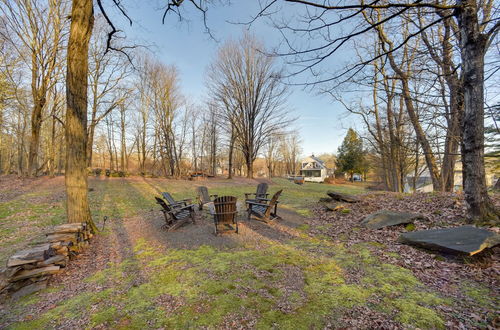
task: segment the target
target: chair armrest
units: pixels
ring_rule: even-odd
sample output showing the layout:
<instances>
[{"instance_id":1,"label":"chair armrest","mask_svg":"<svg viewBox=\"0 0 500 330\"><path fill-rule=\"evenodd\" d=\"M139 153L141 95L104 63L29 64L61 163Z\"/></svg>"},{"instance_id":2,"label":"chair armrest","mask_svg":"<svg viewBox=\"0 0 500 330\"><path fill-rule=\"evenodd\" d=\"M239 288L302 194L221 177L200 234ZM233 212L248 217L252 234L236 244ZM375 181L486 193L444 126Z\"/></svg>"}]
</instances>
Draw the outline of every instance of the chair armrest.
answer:
<instances>
[{"instance_id":1,"label":"chair armrest","mask_svg":"<svg viewBox=\"0 0 500 330\"><path fill-rule=\"evenodd\" d=\"M272 200L270 199L266 199L260 198L257 200L262 201L270 202ZM280 201L276 201L276 204L280 203L278 202Z\"/></svg>"},{"instance_id":2,"label":"chair armrest","mask_svg":"<svg viewBox=\"0 0 500 330\"><path fill-rule=\"evenodd\" d=\"M209 196L212 197L216 198L219 196L217 194L213 194Z\"/></svg>"},{"instance_id":3,"label":"chair armrest","mask_svg":"<svg viewBox=\"0 0 500 330\"><path fill-rule=\"evenodd\" d=\"M187 209L190 209L195 207L195 204L190 204L188 205L187 205L183 207L176 209L176 211Z\"/></svg>"},{"instance_id":4,"label":"chair armrest","mask_svg":"<svg viewBox=\"0 0 500 330\"><path fill-rule=\"evenodd\" d=\"M259 206L263 206L268 207L269 205L265 203L261 203L250 201L246 203L250 205L250 206L254 205Z\"/></svg>"}]
</instances>

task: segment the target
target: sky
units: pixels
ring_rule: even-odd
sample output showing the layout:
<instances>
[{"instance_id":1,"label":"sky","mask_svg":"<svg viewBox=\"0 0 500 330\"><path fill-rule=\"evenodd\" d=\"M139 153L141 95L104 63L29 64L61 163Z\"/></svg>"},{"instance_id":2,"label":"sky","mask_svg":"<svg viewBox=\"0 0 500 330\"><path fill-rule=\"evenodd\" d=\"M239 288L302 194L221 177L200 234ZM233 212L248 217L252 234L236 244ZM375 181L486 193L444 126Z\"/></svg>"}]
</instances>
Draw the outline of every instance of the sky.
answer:
<instances>
[{"instance_id":1,"label":"sky","mask_svg":"<svg viewBox=\"0 0 500 330\"><path fill-rule=\"evenodd\" d=\"M165 24L161 23L163 12L161 5L162 1L151 0L141 1L128 0L123 2L128 14L134 22L130 27L122 15L111 7L106 7L115 25L125 33L127 42L147 45L157 59L166 64L174 64L179 69L182 91L190 101L201 104L207 95L204 78L207 66L214 60L217 49L226 39L239 39L247 29L269 47L276 47L281 39L277 31L264 19L257 20L250 26L232 23L233 22L247 22L259 11L258 0L233 0L231 5L222 6L218 5L210 7L207 16L207 23L215 40L206 33L200 13L188 8L192 5L185 1L184 21L180 22L176 16L171 14L167 16ZM324 95L319 95L313 91L304 91L302 87L292 86L288 104L293 116L298 118L296 125L302 140L303 155L327 153L335 153L345 135L348 128L359 125L352 116L348 117L343 106ZM282 65L282 60L278 58L278 62ZM341 53L336 56L343 57Z\"/></svg>"}]
</instances>

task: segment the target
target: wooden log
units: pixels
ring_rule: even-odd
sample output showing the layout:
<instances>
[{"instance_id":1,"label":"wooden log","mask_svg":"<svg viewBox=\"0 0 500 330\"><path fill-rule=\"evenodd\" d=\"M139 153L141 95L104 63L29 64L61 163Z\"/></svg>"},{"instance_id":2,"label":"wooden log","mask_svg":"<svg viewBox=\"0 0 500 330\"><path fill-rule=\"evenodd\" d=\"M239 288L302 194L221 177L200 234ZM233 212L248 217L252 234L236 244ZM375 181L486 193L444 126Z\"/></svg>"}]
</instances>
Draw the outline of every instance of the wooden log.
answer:
<instances>
[{"instance_id":1,"label":"wooden log","mask_svg":"<svg viewBox=\"0 0 500 330\"><path fill-rule=\"evenodd\" d=\"M59 272L60 268L60 266L49 266L47 267L39 268L31 270L23 270L19 272L13 277L9 278L9 282L15 282L31 278L40 277L42 276L55 274Z\"/></svg>"},{"instance_id":2,"label":"wooden log","mask_svg":"<svg viewBox=\"0 0 500 330\"><path fill-rule=\"evenodd\" d=\"M10 267L42 261L54 255L55 253L54 251L47 242L46 244L41 244L25 250L19 251L8 259L7 263L7 267Z\"/></svg>"}]
</instances>

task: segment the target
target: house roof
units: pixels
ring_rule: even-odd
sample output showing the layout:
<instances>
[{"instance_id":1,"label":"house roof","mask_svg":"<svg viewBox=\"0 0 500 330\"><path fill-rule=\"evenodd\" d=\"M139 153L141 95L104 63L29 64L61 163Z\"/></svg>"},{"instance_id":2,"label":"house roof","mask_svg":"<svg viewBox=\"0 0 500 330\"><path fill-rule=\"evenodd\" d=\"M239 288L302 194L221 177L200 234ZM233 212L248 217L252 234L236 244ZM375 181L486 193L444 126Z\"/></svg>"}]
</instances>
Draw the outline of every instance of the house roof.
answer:
<instances>
[{"instance_id":1,"label":"house roof","mask_svg":"<svg viewBox=\"0 0 500 330\"><path fill-rule=\"evenodd\" d=\"M310 156L302 160L302 164L301 168L304 169L327 169L327 168L323 161L313 155ZM315 167L307 166L303 166L304 163L310 163L315 162L316 164L316 166Z\"/></svg>"}]
</instances>

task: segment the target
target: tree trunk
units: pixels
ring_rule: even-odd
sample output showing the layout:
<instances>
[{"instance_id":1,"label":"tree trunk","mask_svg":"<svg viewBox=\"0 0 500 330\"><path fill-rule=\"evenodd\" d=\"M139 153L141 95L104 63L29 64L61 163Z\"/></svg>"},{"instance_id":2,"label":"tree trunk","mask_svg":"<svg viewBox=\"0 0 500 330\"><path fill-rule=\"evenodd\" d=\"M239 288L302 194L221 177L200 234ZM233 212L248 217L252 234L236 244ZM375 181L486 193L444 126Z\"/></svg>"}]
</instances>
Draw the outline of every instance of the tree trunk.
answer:
<instances>
[{"instance_id":1,"label":"tree trunk","mask_svg":"<svg viewBox=\"0 0 500 330\"><path fill-rule=\"evenodd\" d=\"M234 144L235 142L234 133L234 129L232 129L231 132L230 142L229 146L228 163L228 179L232 179L233 161Z\"/></svg>"},{"instance_id":2,"label":"tree trunk","mask_svg":"<svg viewBox=\"0 0 500 330\"><path fill-rule=\"evenodd\" d=\"M38 167L37 160L38 151L39 147L40 133L42 121L42 113L43 107L45 103L45 98L38 97L38 91L34 90L34 102L35 102L31 118L31 136L28 157L28 176L36 176Z\"/></svg>"},{"instance_id":3,"label":"tree trunk","mask_svg":"<svg viewBox=\"0 0 500 330\"><path fill-rule=\"evenodd\" d=\"M251 158L247 157L245 157L246 159L247 174L246 177L249 178L253 178L253 160Z\"/></svg>"},{"instance_id":4,"label":"tree trunk","mask_svg":"<svg viewBox=\"0 0 500 330\"><path fill-rule=\"evenodd\" d=\"M53 116L52 120L51 129L51 136L49 150L48 173L49 172L49 177L54 177L55 173L55 147L56 127L56 120ZM55 115L55 109L54 111L53 115L54 113Z\"/></svg>"},{"instance_id":5,"label":"tree trunk","mask_svg":"<svg viewBox=\"0 0 500 330\"><path fill-rule=\"evenodd\" d=\"M462 7L458 12L458 22L461 35L461 51L464 91L464 117L462 128L463 135L462 146L463 183L465 199L468 206L468 216L470 221L479 224L485 224L498 225L500 216L488 196L485 177L484 156L484 58L487 42L486 35L481 34L479 27L477 2L474 0L461 1Z\"/></svg>"},{"instance_id":6,"label":"tree trunk","mask_svg":"<svg viewBox=\"0 0 500 330\"><path fill-rule=\"evenodd\" d=\"M88 129L87 140L87 145L86 149L87 157L87 167L91 168L92 167L93 147L93 143L95 131L95 126L92 120L91 124Z\"/></svg>"},{"instance_id":7,"label":"tree trunk","mask_svg":"<svg viewBox=\"0 0 500 330\"><path fill-rule=\"evenodd\" d=\"M73 0L72 4L71 21L67 57L67 78L66 95L67 107L65 128L66 146L66 167L65 180L67 195L67 215L69 223L80 222L87 222L94 232L97 229L91 217L87 194L88 190L86 166L87 120L87 97L88 75L88 48L93 26L93 0Z\"/></svg>"}]
</instances>

